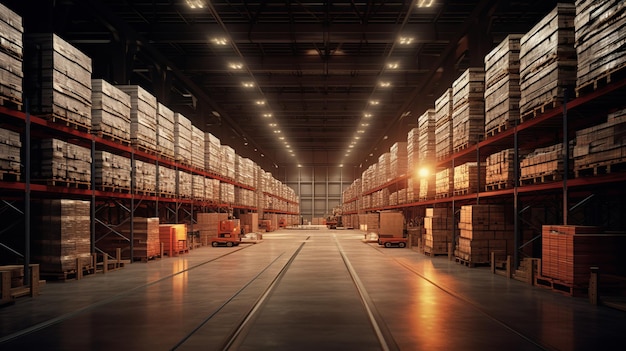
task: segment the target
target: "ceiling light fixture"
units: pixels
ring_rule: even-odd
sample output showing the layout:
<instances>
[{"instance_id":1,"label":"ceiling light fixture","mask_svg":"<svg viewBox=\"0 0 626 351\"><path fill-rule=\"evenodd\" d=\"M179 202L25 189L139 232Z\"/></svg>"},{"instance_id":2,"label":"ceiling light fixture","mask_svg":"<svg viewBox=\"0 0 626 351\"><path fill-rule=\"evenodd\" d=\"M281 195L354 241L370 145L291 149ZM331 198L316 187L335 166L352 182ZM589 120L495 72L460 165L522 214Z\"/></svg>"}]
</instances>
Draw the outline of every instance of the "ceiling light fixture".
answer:
<instances>
[{"instance_id":1,"label":"ceiling light fixture","mask_svg":"<svg viewBox=\"0 0 626 351\"><path fill-rule=\"evenodd\" d=\"M250 88L254 87L254 83L252 82L243 82L242 85L246 88Z\"/></svg>"},{"instance_id":2,"label":"ceiling light fixture","mask_svg":"<svg viewBox=\"0 0 626 351\"><path fill-rule=\"evenodd\" d=\"M397 63L388 63L387 66L388 69L397 69L399 68L399 64Z\"/></svg>"},{"instance_id":3,"label":"ceiling light fixture","mask_svg":"<svg viewBox=\"0 0 626 351\"><path fill-rule=\"evenodd\" d=\"M380 82L380 86L384 88L392 86L391 85L391 83L389 82Z\"/></svg>"},{"instance_id":4,"label":"ceiling light fixture","mask_svg":"<svg viewBox=\"0 0 626 351\"><path fill-rule=\"evenodd\" d=\"M212 41L215 45L222 46L224 46L228 44L228 39L221 37L215 37L217 38L213 38Z\"/></svg>"},{"instance_id":5,"label":"ceiling light fixture","mask_svg":"<svg viewBox=\"0 0 626 351\"><path fill-rule=\"evenodd\" d=\"M371 100L369 103L372 105L378 105L379 103L379 101L377 100Z\"/></svg>"},{"instance_id":6,"label":"ceiling light fixture","mask_svg":"<svg viewBox=\"0 0 626 351\"><path fill-rule=\"evenodd\" d=\"M243 69L243 64L236 62L232 62L228 64L229 68L236 70L239 70Z\"/></svg>"},{"instance_id":7,"label":"ceiling light fixture","mask_svg":"<svg viewBox=\"0 0 626 351\"><path fill-rule=\"evenodd\" d=\"M369 118L373 116L372 115L371 113L365 113L364 116L365 118Z\"/></svg>"},{"instance_id":8,"label":"ceiling light fixture","mask_svg":"<svg viewBox=\"0 0 626 351\"><path fill-rule=\"evenodd\" d=\"M202 0L185 0L188 6L192 9L199 9L207 7L207 5L206 1Z\"/></svg>"},{"instance_id":9,"label":"ceiling light fixture","mask_svg":"<svg viewBox=\"0 0 626 351\"><path fill-rule=\"evenodd\" d=\"M258 105L265 105L266 102L263 100L258 100L254 102Z\"/></svg>"},{"instance_id":10,"label":"ceiling light fixture","mask_svg":"<svg viewBox=\"0 0 626 351\"><path fill-rule=\"evenodd\" d=\"M409 37L400 37L399 40L399 44L402 45L409 45L413 43L414 39L415 38Z\"/></svg>"},{"instance_id":11,"label":"ceiling light fixture","mask_svg":"<svg viewBox=\"0 0 626 351\"><path fill-rule=\"evenodd\" d=\"M417 5L417 7L423 8L424 7L430 7L434 4L434 0L418 0Z\"/></svg>"},{"instance_id":12,"label":"ceiling light fixture","mask_svg":"<svg viewBox=\"0 0 626 351\"><path fill-rule=\"evenodd\" d=\"M264 112L263 117L269 118L272 117L272 114L270 113L265 113Z\"/></svg>"}]
</instances>

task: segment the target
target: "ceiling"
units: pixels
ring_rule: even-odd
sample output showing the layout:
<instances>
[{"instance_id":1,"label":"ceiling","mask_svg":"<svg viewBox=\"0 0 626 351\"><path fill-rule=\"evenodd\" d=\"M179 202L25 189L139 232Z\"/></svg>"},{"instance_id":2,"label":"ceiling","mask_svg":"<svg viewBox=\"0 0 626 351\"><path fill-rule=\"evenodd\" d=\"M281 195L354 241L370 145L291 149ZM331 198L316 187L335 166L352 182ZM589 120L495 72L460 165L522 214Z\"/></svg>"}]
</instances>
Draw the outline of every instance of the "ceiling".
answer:
<instances>
[{"instance_id":1,"label":"ceiling","mask_svg":"<svg viewBox=\"0 0 626 351\"><path fill-rule=\"evenodd\" d=\"M386 1L349 0L344 1L130 0L46 0L35 10L29 1L1 0L4 4L23 17L26 32L54 32L93 58L93 76L119 84L139 84L154 94L163 103L191 119L196 126L219 137L222 143L232 146L240 155L250 158L265 169L296 166L336 166L340 164L365 167L373 163L397 141L406 141L407 132L416 126L417 119L468 66L483 66L483 57L509 33L525 33L556 5L556 1L440 0ZM190 8L189 1L204 4L202 8Z\"/></svg>"}]
</instances>

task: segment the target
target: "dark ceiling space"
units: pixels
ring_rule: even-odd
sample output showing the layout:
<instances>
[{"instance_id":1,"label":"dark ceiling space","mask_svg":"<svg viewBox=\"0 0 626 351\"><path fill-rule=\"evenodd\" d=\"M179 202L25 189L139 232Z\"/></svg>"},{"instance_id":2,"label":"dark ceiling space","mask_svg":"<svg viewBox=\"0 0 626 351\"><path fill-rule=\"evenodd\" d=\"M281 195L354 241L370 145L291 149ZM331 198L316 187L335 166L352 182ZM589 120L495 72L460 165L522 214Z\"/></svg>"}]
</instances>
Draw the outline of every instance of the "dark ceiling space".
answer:
<instances>
[{"instance_id":1,"label":"dark ceiling space","mask_svg":"<svg viewBox=\"0 0 626 351\"><path fill-rule=\"evenodd\" d=\"M146 0L90 0L22 1L2 0L4 4L23 17L25 33L54 32L90 56L93 61L93 76L117 84L140 84L174 111L182 113L200 128L217 136L221 141L270 172L272 167L349 165L365 167L373 163L397 141L406 141L407 132L416 126L417 119L468 66L482 66L484 56L509 33L525 33L556 5L556 1L454 1L434 0L398 1L318 1ZM205 4L202 8L190 8L189 2Z\"/></svg>"}]
</instances>

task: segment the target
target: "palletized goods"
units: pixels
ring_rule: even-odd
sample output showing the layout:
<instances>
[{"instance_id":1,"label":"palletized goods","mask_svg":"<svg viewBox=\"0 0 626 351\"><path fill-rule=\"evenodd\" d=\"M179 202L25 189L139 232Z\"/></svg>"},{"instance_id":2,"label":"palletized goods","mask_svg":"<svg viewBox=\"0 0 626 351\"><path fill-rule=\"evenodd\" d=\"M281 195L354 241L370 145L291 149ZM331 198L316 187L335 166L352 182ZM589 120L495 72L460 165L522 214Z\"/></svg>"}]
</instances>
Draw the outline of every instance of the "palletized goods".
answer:
<instances>
[{"instance_id":1,"label":"palletized goods","mask_svg":"<svg viewBox=\"0 0 626 351\"><path fill-rule=\"evenodd\" d=\"M130 96L131 108L130 118L131 122L130 127L130 133L132 145L144 151L155 153L158 152L157 147L157 102L156 97L140 86L136 85L120 85L115 86Z\"/></svg>"},{"instance_id":2,"label":"palletized goods","mask_svg":"<svg viewBox=\"0 0 626 351\"><path fill-rule=\"evenodd\" d=\"M0 99L7 100L21 104L23 91L23 32L22 17L10 10L0 3Z\"/></svg>"},{"instance_id":3,"label":"palletized goods","mask_svg":"<svg viewBox=\"0 0 626 351\"><path fill-rule=\"evenodd\" d=\"M118 88L104 80L100 79L94 79L91 81L92 87L92 108L91 112L92 116L92 133L126 144L130 144L131 138L130 132L131 120L130 114L131 108L130 96Z\"/></svg>"}]
</instances>

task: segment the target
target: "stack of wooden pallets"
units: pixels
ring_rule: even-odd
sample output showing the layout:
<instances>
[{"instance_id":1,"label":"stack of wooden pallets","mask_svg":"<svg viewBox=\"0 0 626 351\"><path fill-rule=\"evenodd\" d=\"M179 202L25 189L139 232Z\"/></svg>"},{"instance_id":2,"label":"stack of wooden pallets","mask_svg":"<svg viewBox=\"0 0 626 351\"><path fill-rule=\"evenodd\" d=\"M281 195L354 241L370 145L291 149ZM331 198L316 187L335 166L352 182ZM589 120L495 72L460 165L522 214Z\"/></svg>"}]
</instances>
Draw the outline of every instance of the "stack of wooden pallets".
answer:
<instances>
[{"instance_id":1,"label":"stack of wooden pallets","mask_svg":"<svg viewBox=\"0 0 626 351\"><path fill-rule=\"evenodd\" d=\"M574 20L576 9L575 4L559 3L554 10L547 15L520 39L520 115L522 123L525 119L532 118L537 114L561 104L566 90L574 87L576 80L577 61L574 43Z\"/></svg>"},{"instance_id":2,"label":"stack of wooden pallets","mask_svg":"<svg viewBox=\"0 0 626 351\"><path fill-rule=\"evenodd\" d=\"M485 75L484 68L467 68L459 78L455 80L452 87L453 93L452 136L453 148L453 152L465 149L470 145L476 144L483 138L485 126L485 106L484 102L485 82Z\"/></svg>"},{"instance_id":3,"label":"stack of wooden pallets","mask_svg":"<svg viewBox=\"0 0 626 351\"><path fill-rule=\"evenodd\" d=\"M174 139L174 112L166 106L159 102L157 104L157 148L159 155L170 160L174 160L175 154Z\"/></svg>"},{"instance_id":4,"label":"stack of wooden pallets","mask_svg":"<svg viewBox=\"0 0 626 351\"><path fill-rule=\"evenodd\" d=\"M164 254L165 254L171 257L188 252L187 235L187 226L184 224L159 224L159 239L163 246Z\"/></svg>"},{"instance_id":5,"label":"stack of wooden pallets","mask_svg":"<svg viewBox=\"0 0 626 351\"><path fill-rule=\"evenodd\" d=\"M23 32L22 17L0 4L0 105L8 105L7 102L13 105L13 107L21 108L23 91Z\"/></svg>"},{"instance_id":6,"label":"stack of wooden pallets","mask_svg":"<svg viewBox=\"0 0 626 351\"><path fill-rule=\"evenodd\" d=\"M507 255L513 254L514 244L514 239L512 219L506 215L504 207L497 205L466 205L461 207L460 218L458 226L460 233L458 244L455 255L460 262L470 266L486 264L490 263L491 259L491 252L495 253L495 260L505 260Z\"/></svg>"},{"instance_id":7,"label":"stack of wooden pallets","mask_svg":"<svg viewBox=\"0 0 626 351\"><path fill-rule=\"evenodd\" d=\"M91 114L92 130L93 134L122 143L129 146L131 140L130 131L131 120L130 115L131 108L130 101L130 96L113 85L102 79L94 79L91 81L92 89L92 107Z\"/></svg>"},{"instance_id":8,"label":"stack of wooden pallets","mask_svg":"<svg viewBox=\"0 0 626 351\"><path fill-rule=\"evenodd\" d=\"M626 37L623 32L626 24L626 5L623 1L607 0L577 0L576 4L577 10L575 21L576 50L578 57L577 82L576 82L578 93L582 89L595 90L600 85L611 82L612 76L621 72L622 78L626 64L626 51L622 49L626 43Z\"/></svg>"},{"instance_id":9,"label":"stack of wooden pallets","mask_svg":"<svg viewBox=\"0 0 626 351\"><path fill-rule=\"evenodd\" d=\"M90 58L55 34L31 34L25 36L24 75L25 92L28 92L32 112L50 120L58 122L86 131L90 131L92 125L91 118L91 84L92 62Z\"/></svg>"},{"instance_id":10,"label":"stack of wooden pallets","mask_svg":"<svg viewBox=\"0 0 626 351\"><path fill-rule=\"evenodd\" d=\"M158 152L157 145L157 98L140 86L136 85L117 85L118 88L130 96L131 107L130 120L131 118L130 128L131 144L142 151L154 154Z\"/></svg>"},{"instance_id":11,"label":"stack of wooden pallets","mask_svg":"<svg viewBox=\"0 0 626 351\"><path fill-rule=\"evenodd\" d=\"M435 145L436 143L435 151L437 160L441 160L447 157L452 153L453 127L452 121L453 107L453 91L451 87L435 101Z\"/></svg>"},{"instance_id":12,"label":"stack of wooden pallets","mask_svg":"<svg viewBox=\"0 0 626 351\"><path fill-rule=\"evenodd\" d=\"M21 174L21 147L22 145L19 133L12 131L0 128L0 180L7 181L19 181Z\"/></svg>"},{"instance_id":13,"label":"stack of wooden pallets","mask_svg":"<svg viewBox=\"0 0 626 351\"><path fill-rule=\"evenodd\" d=\"M626 108L612 113L608 115L607 122L595 126L580 130L576 132L576 144L573 149L574 163L574 169L576 176L587 175L596 175L605 173L609 173L626 168Z\"/></svg>"},{"instance_id":14,"label":"stack of wooden pallets","mask_svg":"<svg viewBox=\"0 0 626 351\"><path fill-rule=\"evenodd\" d=\"M424 253L430 255L441 255L448 254L448 245L450 245L454 242L452 237L453 221L451 208L446 207L442 208L426 208L424 220L424 227L425 231L424 240Z\"/></svg>"},{"instance_id":15,"label":"stack of wooden pallets","mask_svg":"<svg viewBox=\"0 0 626 351\"><path fill-rule=\"evenodd\" d=\"M484 95L485 103L485 133L486 137L493 135L509 128L519 119L520 84L520 63L519 59L521 34L511 34L504 39L498 46L485 56L485 91Z\"/></svg>"}]
</instances>

